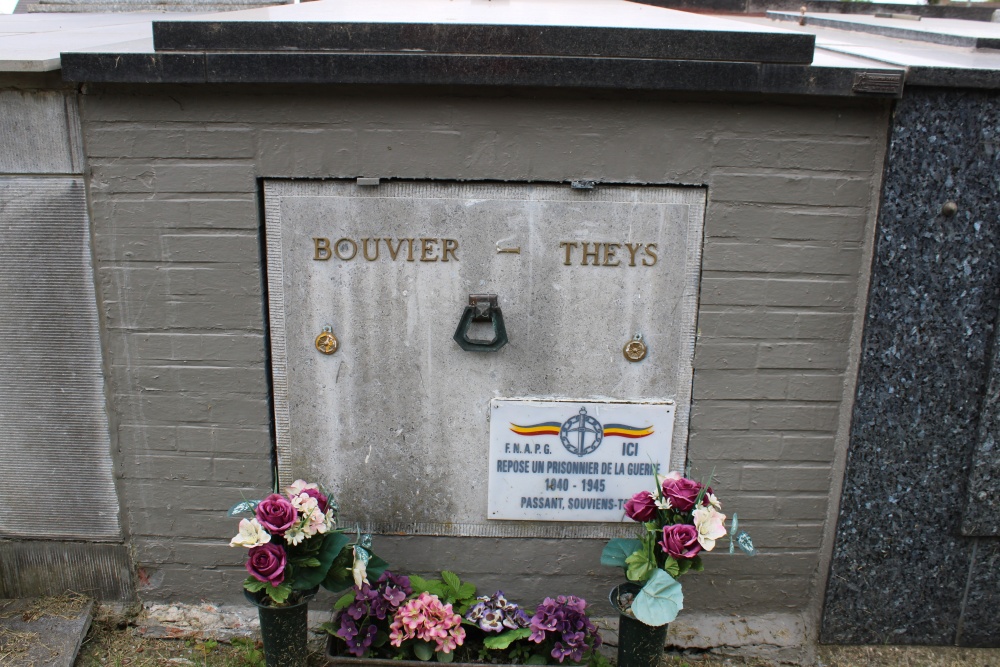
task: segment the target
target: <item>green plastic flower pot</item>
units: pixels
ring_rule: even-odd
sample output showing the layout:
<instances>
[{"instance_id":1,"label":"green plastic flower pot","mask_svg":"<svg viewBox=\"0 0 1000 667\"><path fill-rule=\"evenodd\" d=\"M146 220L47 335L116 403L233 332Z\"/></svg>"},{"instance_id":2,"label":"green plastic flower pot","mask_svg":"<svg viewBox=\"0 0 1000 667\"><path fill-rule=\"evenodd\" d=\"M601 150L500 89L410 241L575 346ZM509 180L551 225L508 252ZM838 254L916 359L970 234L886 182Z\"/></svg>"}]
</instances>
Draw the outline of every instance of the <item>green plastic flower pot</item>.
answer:
<instances>
[{"instance_id":1,"label":"green plastic flower pot","mask_svg":"<svg viewBox=\"0 0 1000 667\"><path fill-rule=\"evenodd\" d=\"M609 596L610 603L619 611L619 622L617 663L618 667L657 667L664 652L668 628L668 624L661 626L650 626L643 623L630 614L624 612L619 602L619 595L623 593L635 595L641 590L641 586L633 583L626 583L615 587Z\"/></svg>"},{"instance_id":2,"label":"green plastic flower pot","mask_svg":"<svg viewBox=\"0 0 1000 667\"><path fill-rule=\"evenodd\" d=\"M305 667L307 658L308 608L309 600L316 591L315 589L305 593L299 602L288 606L278 607L264 605L255 595L244 590L245 595L258 609L265 659L267 667Z\"/></svg>"}]
</instances>

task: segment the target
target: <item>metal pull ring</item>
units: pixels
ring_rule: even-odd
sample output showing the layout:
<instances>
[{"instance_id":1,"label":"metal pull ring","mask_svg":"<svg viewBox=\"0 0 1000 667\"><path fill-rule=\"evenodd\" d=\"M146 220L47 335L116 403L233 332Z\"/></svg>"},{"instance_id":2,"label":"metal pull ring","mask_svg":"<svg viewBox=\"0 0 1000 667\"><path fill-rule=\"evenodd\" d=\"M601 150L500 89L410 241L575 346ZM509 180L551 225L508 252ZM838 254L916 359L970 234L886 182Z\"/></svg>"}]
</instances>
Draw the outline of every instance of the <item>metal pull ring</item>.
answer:
<instances>
[{"instance_id":1,"label":"metal pull ring","mask_svg":"<svg viewBox=\"0 0 1000 667\"><path fill-rule=\"evenodd\" d=\"M463 350L477 352L490 352L498 350L508 343L508 339L501 310L498 306L497 295L473 295L469 294L469 304L465 308L453 338ZM470 338L469 331L473 322L488 322L492 325L493 333L493 339L488 341Z\"/></svg>"}]
</instances>

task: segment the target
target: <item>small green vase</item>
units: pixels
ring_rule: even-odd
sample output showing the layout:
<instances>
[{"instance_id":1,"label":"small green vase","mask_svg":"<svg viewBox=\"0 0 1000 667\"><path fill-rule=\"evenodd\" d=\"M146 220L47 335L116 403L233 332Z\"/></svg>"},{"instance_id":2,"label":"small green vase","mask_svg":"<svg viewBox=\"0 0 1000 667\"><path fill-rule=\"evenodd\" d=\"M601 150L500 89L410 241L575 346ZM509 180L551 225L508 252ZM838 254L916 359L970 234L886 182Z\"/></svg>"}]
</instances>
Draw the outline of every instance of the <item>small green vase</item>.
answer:
<instances>
[{"instance_id":1,"label":"small green vase","mask_svg":"<svg viewBox=\"0 0 1000 667\"><path fill-rule=\"evenodd\" d=\"M619 603L619 593L637 594L641 588L640 584L626 583L615 587L609 595L609 600L619 613L618 647L617 660L618 667L657 667L663 655L668 629L668 624L661 626L648 626L632 616L624 613Z\"/></svg>"},{"instance_id":2,"label":"small green vase","mask_svg":"<svg viewBox=\"0 0 1000 667\"><path fill-rule=\"evenodd\" d=\"M264 654L267 667L305 667L307 658L308 618L308 604L311 597L315 594L317 589L313 589L305 592L299 602L288 606L277 607L265 605L256 595L244 590L245 597L258 608L262 641L264 646Z\"/></svg>"}]
</instances>

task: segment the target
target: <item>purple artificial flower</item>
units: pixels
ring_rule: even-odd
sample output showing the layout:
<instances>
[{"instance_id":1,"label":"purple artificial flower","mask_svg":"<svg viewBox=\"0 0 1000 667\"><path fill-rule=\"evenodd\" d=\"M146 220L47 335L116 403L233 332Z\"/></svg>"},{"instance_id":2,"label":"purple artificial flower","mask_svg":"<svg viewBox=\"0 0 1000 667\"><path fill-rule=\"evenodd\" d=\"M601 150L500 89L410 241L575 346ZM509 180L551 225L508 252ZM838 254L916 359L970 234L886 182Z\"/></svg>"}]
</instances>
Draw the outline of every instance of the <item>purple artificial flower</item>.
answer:
<instances>
[{"instance_id":1,"label":"purple artificial flower","mask_svg":"<svg viewBox=\"0 0 1000 667\"><path fill-rule=\"evenodd\" d=\"M392 615L412 592L409 577L393 575L389 572L384 572L377 581L375 589L370 589L366 583L363 588L371 591L368 595L370 613L380 620Z\"/></svg>"},{"instance_id":2,"label":"purple artificial flower","mask_svg":"<svg viewBox=\"0 0 1000 667\"><path fill-rule=\"evenodd\" d=\"M551 655L561 662L567 657L576 662L582 661L586 651L600 646L602 642L597 628L586 615L586 600L573 596L559 596L554 600L548 597L538 607L534 616L530 619L531 635L529 639L539 644L549 639L555 640ZM588 645L588 638L592 641Z\"/></svg>"},{"instance_id":3,"label":"purple artificial flower","mask_svg":"<svg viewBox=\"0 0 1000 667\"><path fill-rule=\"evenodd\" d=\"M274 535L281 535L293 525L298 520L298 513L288 499L278 494L271 494L257 505L256 517L261 526Z\"/></svg>"},{"instance_id":4,"label":"purple artificial flower","mask_svg":"<svg viewBox=\"0 0 1000 667\"><path fill-rule=\"evenodd\" d=\"M482 596L477 598L477 602L467 610L465 620L478 625L484 632L500 632L507 628L512 629L529 627L530 619L521 607L515 603L508 601L503 592L498 590L491 596Z\"/></svg>"},{"instance_id":5,"label":"purple artificial flower","mask_svg":"<svg viewBox=\"0 0 1000 667\"><path fill-rule=\"evenodd\" d=\"M373 585L366 583L354 587L355 600L339 613L340 627L335 634L345 641L349 652L358 657L363 657L371 646L378 632L377 620L383 620L394 615L412 590L408 576L394 575L386 570Z\"/></svg>"},{"instance_id":6,"label":"purple artificial flower","mask_svg":"<svg viewBox=\"0 0 1000 667\"><path fill-rule=\"evenodd\" d=\"M345 615L341 617L341 627L337 630L336 635L344 640L350 653L361 658L371 645L377 633L377 628L374 624L370 624L363 632L360 632L355 622L348 616Z\"/></svg>"},{"instance_id":7,"label":"purple artificial flower","mask_svg":"<svg viewBox=\"0 0 1000 667\"><path fill-rule=\"evenodd\" d=\"M472 622L477 623L487 610L486 602L482 598L478 598L480 601L470 607L466 613L465 619Z\"/></svg>"},{"instance_id":8,"label":"purple artificial flower","mask_svg":"<svg viewBox=\"0 0 1000 667\"><path fill-rule=\"evenodd\" d=\"M694 507L697 498L703 487L699 482L678 476L674 477L669 476L662 481L661 487L663 496L669 500L671 507L680 512L686 512L690 510Z\"/></svg>"},{"instance_id":9,"label":"purple artificial flower","mask_svg":"<svg viewBox=\"0 0 1000 667\"><path fill-rule=\"evenodd\" d=\"M574 662L582 662L584 652L587 648L584 631L576 633L564 633L563 636L564 643L559 641L555 642L551 655L561 663L567 656Z\"/></svg>"},{"instance_id":10,"label":"purple artificial flower","mask_svg":"<svg viewBox=\"0 0 1000 667\"><path fill-rule=\"evenodd\" d=\"M287 557L283 547L273 543L267 543L250 548L246 568L251 575L262 582L277 586L284 581L284 572L287 562Z\"/></svg>"},{"instance_id":11,"label":"purple artificial flower","mask_svg":"<svg viewBox=\"0 0 1000 667\"><path fill-rule=\"evenodd\" d=\"M666 525L663 529L663 539L657 543L668 555L676 559L687 559L694 558L702 549L698 539L698 531L695 526L686 524Z\"/></svg>"},{"instance_id":12,"label":"purple artificial flower","mask_svg":"<svg viewBox=\"0 0 1000 667\"><path fill-rule=\"evenodd\" d=\"M505 610L503 624L506 628L513 629L524 628L530 626L530 619L521 607L511 610L509 605Z\"/></svg>"},{"instance_id":13,"label":"purple artificial flower","mask_svg":"<svg viewBox=\"0 0 1000 667\"><path fill-rule=\"evenodd\" d=\"M483 613L481 618L479 621L479 627L486 632L501 632L503 629L503 615L501 611L492 609L489 609Z\"/></svg>"},{"instance_id":14,"label":"purple artificial flower","mask_svg":"<svg viewBox=\"0 0 1000 667\"><path fill-rule=\"evenodd\" d=\"M625 512L628 517L638 522L645 522L653 520L657 515L657 508L653 495L648 491L640 491L634 495L624 505Z\"/></svg>"}]
</instances>

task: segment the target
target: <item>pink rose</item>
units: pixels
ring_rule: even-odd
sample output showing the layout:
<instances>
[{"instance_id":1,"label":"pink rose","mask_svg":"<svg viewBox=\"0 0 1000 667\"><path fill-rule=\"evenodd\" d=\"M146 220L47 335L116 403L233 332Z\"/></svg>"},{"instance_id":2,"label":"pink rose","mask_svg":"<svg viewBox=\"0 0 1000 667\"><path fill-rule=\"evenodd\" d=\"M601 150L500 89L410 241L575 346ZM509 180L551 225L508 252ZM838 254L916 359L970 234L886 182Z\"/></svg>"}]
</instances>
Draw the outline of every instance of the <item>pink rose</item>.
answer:
<instances>
[{"instance_id":1,"label":"pink rose","mask_svg":"<svg viewBox=\"0 0 1000 667\"><path fill-rule=\"evenodd\" d=\"M662 483L661 487L664 496L670 501L671 507L681 512L685 512L691 510L694 506L698 495L703 487L699 482L681 477L674 478L668 476Z\"/></svg>"},{"instance_id":2,"label":"pink rose","mask_svg":"<svg viewBox=\"0 0 1000 667\"><path fill-rule=\"evenodd\" d=\"M625 503L624 507L626 515L630 518L638 522L645 522L653 520L657 514L657 508L655 504L655 500L649 491L640 491Z\"/></svg>"},{"instance_id":3,"label":"pink rose","mask_svg":"<svg viewBox=\"0 0 1000 667\"><path fill-rule=\"evenodd\" d=\"M663 539L658 543L664 552L676 559L687 559L695 557L703 549L698 541L698 531L694 526L686 524L667 525L663 529Z\"/></svg>"},{"instance_id":4,"label":"pink rose","mask_svg":"<svg viewBox=\"0 0 1000 667\"><path fill-rule=\"evenodd\" d=\"M278 494L271 494L260 503L255 511L258 522L267 530L274 535L281 535L296 522L298 515L292 504L284 497Z\"/></svg>"},{"instance_id":5,"label":"pink rose","mask_svg":"<svg viewBox=\"0 0 1000 667\"><path fill-rule=\"evenodd\" d=\"M287 562L287 558L284 548L277 544L271 543L266 543L250 549L246 569L255 578L276 587L284 581L284 572Z\"/></svg>"}]
</instances>

